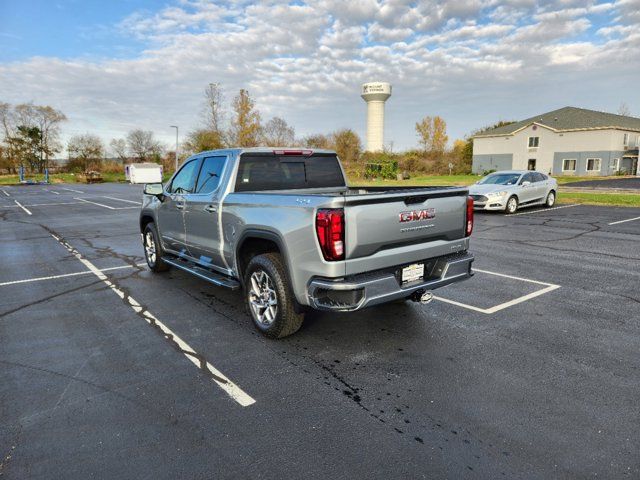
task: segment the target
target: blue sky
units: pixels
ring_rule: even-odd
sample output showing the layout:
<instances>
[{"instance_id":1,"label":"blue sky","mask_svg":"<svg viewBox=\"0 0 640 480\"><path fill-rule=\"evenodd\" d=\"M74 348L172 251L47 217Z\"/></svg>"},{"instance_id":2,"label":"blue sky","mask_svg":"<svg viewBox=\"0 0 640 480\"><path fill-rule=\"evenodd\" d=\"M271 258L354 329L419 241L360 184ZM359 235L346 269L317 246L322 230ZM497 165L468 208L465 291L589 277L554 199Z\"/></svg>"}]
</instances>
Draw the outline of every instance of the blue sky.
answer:
<instances>
[{"instance_id":1,"label":"blue sky","mask_svg":"<svg viewBox=\"0 0 640 480\"><path fill-rule=\"evenodd\" d=\"M349 127L364 136L365 106L358 94L361 82L379 80L392 82L395 92L387 104L385 143L396 150L416 146L415 122L427 115L441 115L446 119L451 140L500 119L520 119L567 105L615 112L623 102L640 116L640 89L636 88L640 62L640 0L585 1L563 0L471 0L463 2L384 0L307 0L266 2L186 0L172 1L0 1L0 6L0 101L12 103L29 102L54 105L70 118L63 128L63 136L87 132L97 133L107 142L137 127L152 130L170 146L172 134L167 125L180 124L182 134L201 126L203 90L209 82L221 82L229 102L241 87L249 89L264 117L281 116L294 126L299 136Z\"/></svg>"}]
</instances>

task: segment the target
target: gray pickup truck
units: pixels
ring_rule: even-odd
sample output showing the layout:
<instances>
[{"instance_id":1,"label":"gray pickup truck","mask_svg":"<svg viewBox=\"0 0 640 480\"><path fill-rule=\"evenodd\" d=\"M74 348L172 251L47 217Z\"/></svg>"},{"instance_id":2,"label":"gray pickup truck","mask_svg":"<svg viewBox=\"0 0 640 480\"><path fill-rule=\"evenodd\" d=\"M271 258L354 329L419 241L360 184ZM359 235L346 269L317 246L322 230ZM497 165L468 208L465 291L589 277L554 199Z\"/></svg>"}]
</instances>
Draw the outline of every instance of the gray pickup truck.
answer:
<instances>
[{"instance_id":1,"label":"gray pickup truck","mask_svg":"<svg viewBox=\"0 0 640 480\"><path fill-rule=\"evenodd\" d=\"M167 184L146 184L140 218L140 226L146 260L152 271L159 272L173 266L191 273L216 285L242 290L256 328L268 337L279 338L292 334L300 328L306 309L350 311L394 300L409 299L426 303L433 297L430 290L471 277L472 255L468 253L469 239L473 226L473 203L466 188L450 187L349 187L336 153L332 151L298 149L237 148L204 152L188 158Z\"/></svg>"}]
</instances>

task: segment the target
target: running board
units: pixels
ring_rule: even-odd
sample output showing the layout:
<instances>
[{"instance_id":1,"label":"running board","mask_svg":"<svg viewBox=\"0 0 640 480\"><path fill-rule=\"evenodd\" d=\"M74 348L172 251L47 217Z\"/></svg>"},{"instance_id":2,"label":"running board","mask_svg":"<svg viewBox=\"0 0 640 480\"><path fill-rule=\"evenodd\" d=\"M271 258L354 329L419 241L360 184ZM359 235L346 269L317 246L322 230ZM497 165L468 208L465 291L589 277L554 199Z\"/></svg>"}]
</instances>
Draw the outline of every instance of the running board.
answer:
<instances>
[{"instance_id":1,"label":"running board","mask_svg":"<svg viewBox=\"0 0 640 480\"><path fill-rule=\"evenodd\" d=\"M172 258L168 258L164 257L163 262L190 273L215 285L225 287L235 291L240 288L240 283L234 279L198 266L190 262Z\"/></svg>"}]
</instances>

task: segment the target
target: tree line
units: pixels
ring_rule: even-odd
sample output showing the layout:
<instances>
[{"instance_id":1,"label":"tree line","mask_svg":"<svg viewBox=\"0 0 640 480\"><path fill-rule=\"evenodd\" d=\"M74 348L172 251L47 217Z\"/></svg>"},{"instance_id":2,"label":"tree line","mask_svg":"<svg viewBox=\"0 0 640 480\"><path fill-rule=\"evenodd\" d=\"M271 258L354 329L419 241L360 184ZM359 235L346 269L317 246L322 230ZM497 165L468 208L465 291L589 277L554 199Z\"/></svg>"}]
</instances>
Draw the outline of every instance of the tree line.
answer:
<instances>
[{"instance_id":1,"label":"tree line","mask_svg":"<svg viewBox=\"0 0 640 480\"><path fill-rule=\"evenodd\" d=\"M336 150L350 175L363 176L367 164L395 163L400 170L409 172L442 173L452 170L456 173L469 173L471 168L472 136L453 142L452 148L448 148L448 138L445 120L439 116L427 116L415 124L418 148L400 152L393 152L392 144L381 152L363 152L361 139L353 129L343 128L327 134L319 133L297 138L294 127L281 117L275 117L264 120L248 90L241 88L228 105L225 101L225 93L220 83L211 83L206 87L203 97L201 124L187 134L180 147L181 159L197 152L229 147L249 147L256 146L281 147L294 145L318 149ZM0 118L3 138L0 144L0 169L14 174L21 165L34 172L42 172L50 160L63 150L60 135L61 126L68 118L54 107L29 104L12 105L0 102ZM67 159L65 167L68 171L107 170L122 171L122 163L150 161L163 164L167 172L173 170L175 153L156 139L153 132L141 129L133 129L124 138L114 138L106 146L100 136L90 133L72 135L66 143Z\"/></svg>"}]
</instances>

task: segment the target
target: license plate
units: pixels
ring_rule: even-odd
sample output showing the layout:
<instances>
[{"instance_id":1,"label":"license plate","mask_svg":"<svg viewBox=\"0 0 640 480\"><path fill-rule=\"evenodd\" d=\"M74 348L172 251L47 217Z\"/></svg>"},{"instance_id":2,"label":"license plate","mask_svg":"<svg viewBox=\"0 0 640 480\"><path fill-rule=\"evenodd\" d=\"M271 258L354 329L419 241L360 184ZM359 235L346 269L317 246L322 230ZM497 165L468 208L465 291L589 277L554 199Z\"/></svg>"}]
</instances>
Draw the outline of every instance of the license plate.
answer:
<instances>
[{"instance_id":1,"label":"license plate","mask_svg":"<svg viewBox=\"0 0 640 480\"><path fill-rule=\"evenodd\" d=\"M421 280L424 275L424 264L413 264L402 269L402 284L413 282L417 280Z\"/></svg>"}]
</instances>

